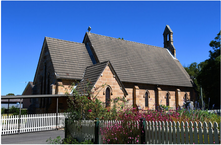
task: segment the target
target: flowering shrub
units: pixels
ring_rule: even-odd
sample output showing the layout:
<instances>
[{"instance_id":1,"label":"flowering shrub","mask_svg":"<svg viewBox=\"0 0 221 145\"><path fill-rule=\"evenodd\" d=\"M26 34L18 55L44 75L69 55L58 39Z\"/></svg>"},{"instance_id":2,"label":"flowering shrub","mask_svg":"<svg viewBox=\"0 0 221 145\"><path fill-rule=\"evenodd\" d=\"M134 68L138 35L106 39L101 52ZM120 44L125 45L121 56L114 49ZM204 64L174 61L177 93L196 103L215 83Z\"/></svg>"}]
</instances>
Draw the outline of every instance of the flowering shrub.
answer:
<instances>
[{"instance_id":1,"label":"flowering shrub","mask_svg":"<svg viewBox=\"0 0 221 145\"><path fill-rule=\"evenodd\" d=\"M197 122L202 121L200 122L208 121L215 122L220 122L220 116L219 116L215 114L208 113L207 111L197 110L185 110L185 109L174 111L176 110L163 111L151 110L141 111L143 110L138 111L134 108L127 108L120 110L117 112L117 116L115 121L111 124L109 123L104 125L100 130L103 137L103 143L108 143L112 144L118 143L123 144L134 143L132 144L139 143L139 139L140 131L138 128L140 119L144 117L146 121L180 121L178 122L185 121L192 122L196 121ZM121 120L121 123L116 122Z\"/></svg>"},{"instance_id":2,"label":"flowering shrub","mask_svg":"<svg viewBox=\"0 0 221 145\"><path fill-rule=\"evenodd\" d=\"M164 111L151 110L147 110L143 111L145 110L136 111L136 110L134 107L133 109L127 108L128 109L123 109L123 110L118 112L118 118L119 120L123 119L128 120L134 120L139 121L141 117L142 118L145 118L146 121L173 121L171 117L176 118L178 119L179 115L179 113L174 111L167 112L167 113Z\"/></svg>"},{"instance_id":3,"label":"flowering shrub","mask_svg":"<svg viewBox=\"0 0 221 145\"><path fill-rule=\"evenodd\" d=\"M113 103L113 104L111 108L107 108L105 107L105 103L100 101L97 97L97 95L101 90L107 86L106 84L102 85L100 87L94 88L94 92L91 91L85 92L84 91L84 95L78 93L76 89L73 89L73 94L71 95L69 95L68 104L68 108L67 112L68 112L67 116L69 119L71 124L74 120L94 120L97 118L101 120L115 120L117 116L117 112L118 108L121 108L125 105L123 105L118 102L125 102L125 99L123 98L116 98L109 101ZM87 86L89 86L90 82L89 81ZM91 89L87 89L85 90L89 90Z\"/></svg>"},{"instance_id":4,"label":"flowering shrub","mask_svg":"<svg viewBox=\"0 0 221 145\"><path fill-rule=\"evenodd\" d=\"M137 129L137 122L133 121L129 121L124 120L123 119L121 123L116 122L104 124L109 127L104 127L100 129L101 133L103 136L102 141L103 139L103 143L115 144L132 143L139 143L139 135L140 131L141 130Z\"/></svg>"},{"instance_id":5,"label":"flowering shrub","mask_svg":"<svg viewBox=\"0 0 221 145\"><path fill-rule=\"evenodd\" d=\"M172 116L173 121L179 121L179 122L183 121L186 122L184 121L191 122L189 121L196 122L213 122L211 123L217 122L219 123L221 118L220 116L214 113L209 113L208 110L198 110L200 109L195 110L183 109L179 109L181 110L176 111L180 114L178 118L173 118Z\"/></svg>"},{"instance_id":6,"label":"flowering shrub","mask_svg":"<svg viewBox=\"0 0 221 145\"><path fill-rule=\"evenodd\" d=\"M134 108L124 108L126 109L119 110L117 113L117 117L115 122L112 123L114 124L106 124L100 129L101 133L103 136L103 143L121 143L119 144L131 143L136 144L134 143L139 143L139 139L140 131L138 125L139 127L139 122L141 118L145 118L146 121L172 121L172 118L170 117L178 118L179 114L180 113L175 112L165 113L167 112L150 110L144 111L138 111ZM121 121L121 123L118 123L117 120Z\"/></svg>"}]
</instances>

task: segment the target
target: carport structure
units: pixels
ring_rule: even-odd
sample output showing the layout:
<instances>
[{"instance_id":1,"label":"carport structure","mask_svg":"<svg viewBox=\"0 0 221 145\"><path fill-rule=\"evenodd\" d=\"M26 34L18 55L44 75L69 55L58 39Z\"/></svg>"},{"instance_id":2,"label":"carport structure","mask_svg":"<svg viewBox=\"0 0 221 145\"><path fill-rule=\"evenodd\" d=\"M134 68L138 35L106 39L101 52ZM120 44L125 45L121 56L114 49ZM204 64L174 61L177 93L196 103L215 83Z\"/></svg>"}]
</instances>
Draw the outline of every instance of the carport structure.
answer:
<instances>
[{"instance_id":1,"label":"carport structure","mask_svg":"<svg viewBox=\"0 0 221 145\"><path fill-rule=\"evenodd\" d=\"M23 100L24 99L42 98L56 98L56 111L55 109L56 117L56 129L58 129L57 125L58 123L58 112L59 98L68 98L68 95L66 94L56 94L52 95L29 95L13 96L1 96L1 100L4 102L3 100L7 100L8 104L8 108L9 110L9 106L10 100L17 99L15 100L20 102L20 103L19 119L18 120L18 133L20 133L21 116L21 103ZM9 116L9 112L8 110L8 114Z\"/></svg>"}]
</instances>

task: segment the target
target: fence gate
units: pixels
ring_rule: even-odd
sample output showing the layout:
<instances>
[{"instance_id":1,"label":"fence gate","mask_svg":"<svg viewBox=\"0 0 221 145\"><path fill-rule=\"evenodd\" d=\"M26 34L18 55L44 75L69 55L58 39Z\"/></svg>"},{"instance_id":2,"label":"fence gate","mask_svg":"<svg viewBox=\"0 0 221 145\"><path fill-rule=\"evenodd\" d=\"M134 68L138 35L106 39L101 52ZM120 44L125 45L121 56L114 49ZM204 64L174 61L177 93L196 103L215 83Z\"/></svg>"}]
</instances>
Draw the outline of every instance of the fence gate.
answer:
<instances>
[{"instance_id":1,"label":"fence gate","mask_svg":"<svg viewBox=\"0 0 221 145\"><path fill-rule=\"evenodd\" d=\"M32 132L48 130L53 130L59 128L63 128L64 126L65 121L65 117L64 113L58 113L57 117L56 114L57 113L50 113L46 114L35 114L21 115L20 119L19 116L20 115L6 116L2 116L1 119L2 128L1 135L14 134L19 133Z\"/></svg>"}]
</instances>

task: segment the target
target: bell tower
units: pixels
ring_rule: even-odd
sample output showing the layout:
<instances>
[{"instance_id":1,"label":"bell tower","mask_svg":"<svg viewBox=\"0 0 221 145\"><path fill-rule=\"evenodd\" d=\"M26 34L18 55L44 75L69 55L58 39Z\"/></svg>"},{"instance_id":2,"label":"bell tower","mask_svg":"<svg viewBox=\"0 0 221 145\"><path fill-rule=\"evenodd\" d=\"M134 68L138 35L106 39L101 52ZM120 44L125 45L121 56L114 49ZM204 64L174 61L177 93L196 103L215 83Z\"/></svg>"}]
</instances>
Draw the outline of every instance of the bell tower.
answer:
<instances>
[{"instance_id":1,"label":"bell tower","mask_svg":"<svg viewBox=\"0 0 221 145\"><path fill-rule=\"evenodd\" d=\"M176 50L173 44L173 32L169 26L170 25L166 25L163 35L164 39L164 48L167 48L174 57L176 58Z\"/></svg>"}]
</instances>

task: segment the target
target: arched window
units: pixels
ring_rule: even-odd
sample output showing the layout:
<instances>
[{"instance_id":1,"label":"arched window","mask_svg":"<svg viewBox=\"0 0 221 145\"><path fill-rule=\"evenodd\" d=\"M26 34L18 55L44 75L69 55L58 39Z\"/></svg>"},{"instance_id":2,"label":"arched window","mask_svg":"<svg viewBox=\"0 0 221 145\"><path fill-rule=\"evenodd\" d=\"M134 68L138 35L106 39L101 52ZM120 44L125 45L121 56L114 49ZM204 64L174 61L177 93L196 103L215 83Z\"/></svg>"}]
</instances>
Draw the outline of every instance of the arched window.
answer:
<instances>
[{"instance_id":1,"label":"arched window","mask_svg":"<svg viewBox=\"0 0 221 145\"><path fill-rule=\"evenodd\" d=\"M149 93L147 91L145 94L145 107L148 107L149 103L148 97L149 99Z\"/></svg>"},{"instance_id":2,"label":"arched window","mask_svg":"<svg viewBox=\"0 0 221 145\"><path fill-rule=\"evenodd\" d=\"M169 106L169 98L170 96L169 91L166 95L166 106Z\"/></svg>"},{"instance_id":3,"label":"arched window","mask_svg":"<svg viewBox=\"0 0 221 145\"><path fill-rule=\"evenodd\" d=\"M105 92L106 98L105 96L106 107L110 107L110 88L108 86L106 89L106 94Z\"/></svg>"}]
</instances>

